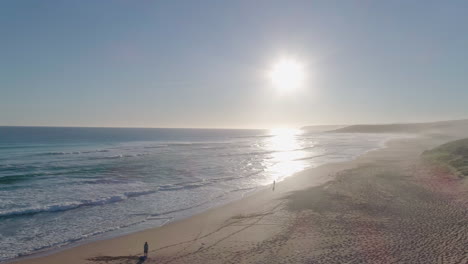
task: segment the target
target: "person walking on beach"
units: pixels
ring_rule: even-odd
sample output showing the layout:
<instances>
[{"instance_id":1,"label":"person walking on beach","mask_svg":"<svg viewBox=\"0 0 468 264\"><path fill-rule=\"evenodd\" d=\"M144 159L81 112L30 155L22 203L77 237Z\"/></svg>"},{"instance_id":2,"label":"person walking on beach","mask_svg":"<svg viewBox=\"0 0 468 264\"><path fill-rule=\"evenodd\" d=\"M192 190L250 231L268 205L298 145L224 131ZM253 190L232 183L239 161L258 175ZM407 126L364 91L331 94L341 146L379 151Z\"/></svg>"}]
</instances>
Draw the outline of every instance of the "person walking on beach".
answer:
<instances>
[{"instance_id":1,"label":"person walking on beach","mask_svg":"<svg viewBox=\"0 0 468 264\"><path fill-rule=\"evenodd\" d=\"M145 242L144 247L144 256L147 257L148 253L148 251L149 247L147 242Z\"/></svg>"},{"instance_id":2,"label":"person walking on beach","mask_svg":"<svg viewBox=\"0 0 468 264\"><path fill-rule=\"evenodd\" d=\"M274 179L272 190L273 192L275 190L275 186L276 182Z\"/></svg>"}]
</instances>

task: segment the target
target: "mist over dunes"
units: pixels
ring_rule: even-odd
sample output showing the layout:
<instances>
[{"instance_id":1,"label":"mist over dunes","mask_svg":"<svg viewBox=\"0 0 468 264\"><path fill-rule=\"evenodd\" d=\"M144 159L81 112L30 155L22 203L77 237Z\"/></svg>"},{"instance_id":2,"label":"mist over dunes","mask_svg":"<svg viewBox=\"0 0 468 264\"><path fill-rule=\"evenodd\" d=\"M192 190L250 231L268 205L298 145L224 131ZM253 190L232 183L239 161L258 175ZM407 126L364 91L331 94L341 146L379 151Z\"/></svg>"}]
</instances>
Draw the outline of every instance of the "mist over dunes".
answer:
<instances>
[{"instance_id":1,"label":"mist over dunes","mask_svg":"<svg viewBox=\"0 0 468 264\"><path fill-rule=\"evenodd\" d=\"M331 131L347 127L346 125L309 125L311 126L306 126L299 128L302 130L304 130L308 132L322 132Z\"/></svg>"},{"instance_id":2,"label":"mist over dunes","mask_svg":"<svg viewBox=\"0 0 468 264\"><path fill-rule=\"evenodd\" d=\"M463 133L468 131L468 119L464 119L462 120L455 120L434 122L422 123L408 123L386 124L365 124L353 125L337 128L331 129L326 130L330 132L343 133L413 133L424 134L431 133L429 134L446 133L454 134ZM311 126L307 126L302 129L309 131L317 127Z\"/></svg>"}]
</instances>

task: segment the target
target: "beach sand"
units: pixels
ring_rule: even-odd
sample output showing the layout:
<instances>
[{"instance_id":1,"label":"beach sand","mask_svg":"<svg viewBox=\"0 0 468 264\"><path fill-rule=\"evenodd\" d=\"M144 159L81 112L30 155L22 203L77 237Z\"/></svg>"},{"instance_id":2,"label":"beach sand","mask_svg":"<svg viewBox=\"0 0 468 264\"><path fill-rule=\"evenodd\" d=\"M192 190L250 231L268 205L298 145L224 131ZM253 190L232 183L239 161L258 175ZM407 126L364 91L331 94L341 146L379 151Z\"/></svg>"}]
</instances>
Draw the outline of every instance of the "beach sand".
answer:
<instances>
[{"instance_id":1,"label":"beach sand","mask_svg":"<svg viewBox=\"0 0 468 264\"><path fill-rule=\"evenodd\" d=\"M44 256L20 259L18 263L39 264L70 263L143 263L138 257L143 254L143 243L148 240L150 248L149 257L144 263L451 263L456 264L468 263L468 189L466 183L452 175L448 171L421 160L420 155L423 151L446 141L420 137L390 141L387 148L370 152L353 161L326 165L304 171L276 184L275 191L268 187L246 198L183 220L171 223L161 227L107 240L92 242Z\"/></svg>"}]
</instances>

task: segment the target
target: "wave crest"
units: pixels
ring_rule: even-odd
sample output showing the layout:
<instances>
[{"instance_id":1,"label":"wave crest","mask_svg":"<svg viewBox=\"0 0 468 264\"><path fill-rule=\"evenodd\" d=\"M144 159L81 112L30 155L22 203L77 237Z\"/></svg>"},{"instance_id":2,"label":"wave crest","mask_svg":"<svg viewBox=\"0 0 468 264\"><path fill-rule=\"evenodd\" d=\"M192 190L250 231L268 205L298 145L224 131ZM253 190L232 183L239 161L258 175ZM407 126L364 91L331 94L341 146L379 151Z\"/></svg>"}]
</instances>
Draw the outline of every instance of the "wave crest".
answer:
<instances>
[{"instance_id":1,"label":"wave crest","mask_svg":"<svg viewBox=\"0 0 468 264\"><path fill-rule=\"evenodd\" d=\"M106 197L93 200L85 200L52 204L44 206L36 207L23 208L11 210L0 211L0 217L10 217L28 215L51 212L59 212L66 211L88 206L93 206L102 205L119 202L134 197L155 193L157 191L149 190L144 191L136 192L125 192L125 194Z\"/></svg>"}]
</instances>

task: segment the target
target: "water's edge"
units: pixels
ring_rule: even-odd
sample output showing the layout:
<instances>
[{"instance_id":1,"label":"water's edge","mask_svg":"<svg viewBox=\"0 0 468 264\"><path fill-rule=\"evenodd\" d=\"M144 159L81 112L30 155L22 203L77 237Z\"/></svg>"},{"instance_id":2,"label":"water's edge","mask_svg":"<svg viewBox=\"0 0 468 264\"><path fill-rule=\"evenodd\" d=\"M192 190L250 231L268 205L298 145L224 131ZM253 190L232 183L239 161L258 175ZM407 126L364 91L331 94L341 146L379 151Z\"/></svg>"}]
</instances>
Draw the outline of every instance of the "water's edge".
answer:
<instances>
[{"instance_id":1,"label":"water's edge","mask_svg":"<svg viewBox=\"0 0 468 264\"><path fill-rule=\"evenodd\" d=\"M137 233L144 232L151 229L159 228L170 223L178 222L212 210L217 210L230 204L236 202L246 199L260 192L270 188L270 185L263 185L244 193L240 196L220 204L216 204L201 211L188 215L172 218L167 218L163 224L156 226L150 226L133 230L131 229L121 232L114 232L115 230L103 233L90 237L85 238L62 245L41 249L34 252L6 260L0 261L0 263L13 263L24 260L48 256L73 248L99 241L104 241L119 237L122 237ZM380 151L388 147L388 143L393 140L404 138L400 135L396 137L389 137L385 140L376 148L367 150L359 155L351 157L347 160L343 161L324 163L314 167L309 167L297 172L290 176L281 180L282 181L288 179L290 180L299 174L310 172L323 166L329 166L333 164L342 164L349 163L365 155L371 155L370 152ZM326 182L333 180L331 176ZM322 181L319 185L325 184Z\"/></svg>"}]
</instances>

